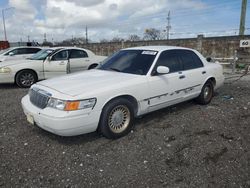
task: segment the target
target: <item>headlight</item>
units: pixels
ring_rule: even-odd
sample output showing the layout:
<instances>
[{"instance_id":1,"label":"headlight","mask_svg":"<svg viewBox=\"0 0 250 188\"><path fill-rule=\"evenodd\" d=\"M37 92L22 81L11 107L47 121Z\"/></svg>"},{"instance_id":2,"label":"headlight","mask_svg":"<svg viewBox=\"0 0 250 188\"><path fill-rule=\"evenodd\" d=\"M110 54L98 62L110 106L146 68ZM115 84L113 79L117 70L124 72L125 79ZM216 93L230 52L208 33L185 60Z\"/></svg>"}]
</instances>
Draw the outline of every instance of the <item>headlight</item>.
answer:
<instances>
[{"instance_id":1,"label":"headlight","mask_svg":"<svg viewBox=\"0 0 250 188\"><path fill-rule=\"evenodd\" d=\"M1 68L0 69L0 73L10 73L11 71L12 70L8 67L3 67Z\"/></svg>"},{"instance_id":2,"label":"headlight","mask_svg":"<svg viewBox=\"0 0 250 188\"><path fill-rule=\"evenodd\" d=\"M92 110L95 105L96 103L96 98L87 99L85 100L73 101L69 101L61 100L53 98L50 98L50 99L47 106L50 107L60 110L69 111L79 110L83 109L92 108Z\"/></svg>"}]
</instances>

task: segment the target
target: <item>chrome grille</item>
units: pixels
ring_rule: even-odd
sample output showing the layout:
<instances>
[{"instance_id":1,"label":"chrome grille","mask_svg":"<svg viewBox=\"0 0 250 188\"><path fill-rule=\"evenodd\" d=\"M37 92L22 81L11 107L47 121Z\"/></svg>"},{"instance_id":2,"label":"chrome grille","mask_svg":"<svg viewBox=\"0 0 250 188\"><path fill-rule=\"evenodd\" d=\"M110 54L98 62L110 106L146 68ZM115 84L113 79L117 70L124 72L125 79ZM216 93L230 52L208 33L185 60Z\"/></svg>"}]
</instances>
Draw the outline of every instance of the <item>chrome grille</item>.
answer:
<instances>
[{"instance_id":1,"label":"chrome grille","mask_svg":"<svg viewBox=\"0 0 250 188\"><path fill-rule=\"evenodd\" d=\"M30 88L29 94L30 100L32 104L39 108L44 109L47 105L51 95L48 93L42 90L36 88L32 88L31 90Z\"/></svg>"}]
</instances>

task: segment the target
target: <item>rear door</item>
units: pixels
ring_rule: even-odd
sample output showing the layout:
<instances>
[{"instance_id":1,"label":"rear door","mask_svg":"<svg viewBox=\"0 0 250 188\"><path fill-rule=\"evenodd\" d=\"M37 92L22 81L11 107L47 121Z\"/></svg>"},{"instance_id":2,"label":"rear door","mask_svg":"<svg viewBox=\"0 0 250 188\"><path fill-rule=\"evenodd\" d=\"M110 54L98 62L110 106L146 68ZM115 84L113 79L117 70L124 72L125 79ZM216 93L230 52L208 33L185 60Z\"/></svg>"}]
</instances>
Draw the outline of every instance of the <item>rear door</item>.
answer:
<instances>
[{"instance_id":1,"label":"rear door","mask_svg":"<svg viewBox=\"0 0 250 188\"><path fill-rule=\"evenodd\" d=\"M200 92L205 79L206 79L206 71L202 62L200 59L196 54L196 53L190 50L178 50L177 53L180 61L183 67L182 76L182 83L187 87L185 87L180 91L184 93L186 98L189 97L191 97L199 94Z\"/></svg>"},{"instance_id":2,"label":"rear door","mask_svg":"<svg viewBox=\"0 0 250 188\"><path fill-rule=\"evenodd\" d=\"M44 62L44 75L45 79L54 77L66 74L69 72L69 50L65 49L67 50L61 50L54 54L49 58L47 58Z\"/></svg>"},{"instance_id":3,"label":"rear door","mask_svg":"<svg viewBox=\"0 0 250 188\"><path fill-rule=\"evenodd\" d=\"M88 69L88 68L90 64L91 63L89 58L87 52L83 51L85 50L76 49L72 49L70 50L69 61L69 69L71 73L73 72L82 71Z\"/></svg>"}]
</instances>

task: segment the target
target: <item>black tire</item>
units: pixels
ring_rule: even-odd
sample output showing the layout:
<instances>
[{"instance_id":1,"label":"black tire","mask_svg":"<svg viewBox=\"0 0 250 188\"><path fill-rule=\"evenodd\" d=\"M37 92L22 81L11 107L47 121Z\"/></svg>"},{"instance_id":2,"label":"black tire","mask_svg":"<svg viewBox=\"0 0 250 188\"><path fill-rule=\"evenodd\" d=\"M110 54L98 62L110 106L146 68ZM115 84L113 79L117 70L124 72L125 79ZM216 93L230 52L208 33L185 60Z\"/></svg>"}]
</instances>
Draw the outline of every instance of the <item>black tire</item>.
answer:
<instances>
[{"instance_id":1,"label":"black tire","mask_svg":"<svg viewBox=\"0 0 250 188\"><path fill-rule=\"evenodd\" d=\"M118 98L109 102L103 109L100 120L98 130L107 138L112 139L116 139L121 137L129 133L132 128L134 124L134 109L132 103L126 99L122 98Z\"/></svg>"},{"instance_id":2,"label":"black tire","mask_svg":"<svg viewBox=\"0 0 250 188\"><path fill-rule=\"evenodd\" d=\"M22 88L28 88L33 84L37 82L37 77L36 73L32 72L34 71L28 70L23 70L19 72L18 72L15 78L15 81L18 86Z\"/></svg>"},{"instance_id":3,"label":"black tire","mask_svg":"<svg viewBox=\"0 0 250 188\"><path fill-rule=\"evenodd\" d=\"M88 70L96 68L98 65L99 64L91 64L88 68Z\"/></svg>"},{"instance_id":4,"label":"black tire","mask_svg":"<svg viewBox=\"0 0 250 188\"><path fill-rule=\"evenodd\" d=\"M204 105L209 104L211 101L214 95L214 86L212 81L210 80L208 80L204 85L202 88L200 95L197 97L195 101L199 104Z\"/></svg>"}]
</instances>

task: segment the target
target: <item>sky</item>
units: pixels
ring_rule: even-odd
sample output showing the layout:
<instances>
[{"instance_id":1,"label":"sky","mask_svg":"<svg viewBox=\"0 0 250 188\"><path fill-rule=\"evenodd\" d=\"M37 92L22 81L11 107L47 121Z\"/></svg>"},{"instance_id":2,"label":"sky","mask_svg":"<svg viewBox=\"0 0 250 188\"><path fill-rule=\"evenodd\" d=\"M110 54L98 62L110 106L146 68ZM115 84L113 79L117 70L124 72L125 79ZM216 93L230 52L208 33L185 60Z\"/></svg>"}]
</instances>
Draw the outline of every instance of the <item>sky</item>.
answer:
<instances>
[{"instance_id":1,"label":"sky","mask_svg":"<svg viewBox=\"0 0 250 188\"><path fill-rule=\"evenodd\" d=\"M170 38L188 38L195 37L199 34L203 34L206 37L212 36L237 35L239 31L239 27L241 7L241 0L0 0L0 9L4 12L7 35L7 39L11 42L27 41L29 36L30 41L43 42L45 32L47 41L57 42L74 37L85 37L85 28L88 27L88 36L91 41L98 42L103 39L122 38L126 39L131 35L137 35L142 37L146 29L151 28L155 28L161 31L162 37L166 38L167 15L170 10L170 23L171 27L170 34ZM248 0L246 20L246 29L245 34L250 34L250 0ZM4 40L3 22L1 18L0 23L0 40Z\"/></svg>"}]
</instances>

